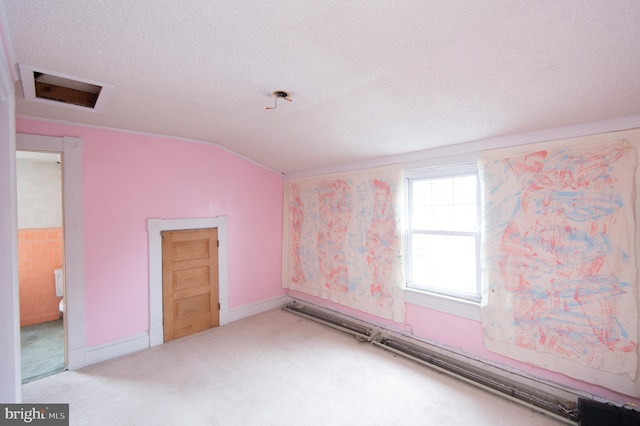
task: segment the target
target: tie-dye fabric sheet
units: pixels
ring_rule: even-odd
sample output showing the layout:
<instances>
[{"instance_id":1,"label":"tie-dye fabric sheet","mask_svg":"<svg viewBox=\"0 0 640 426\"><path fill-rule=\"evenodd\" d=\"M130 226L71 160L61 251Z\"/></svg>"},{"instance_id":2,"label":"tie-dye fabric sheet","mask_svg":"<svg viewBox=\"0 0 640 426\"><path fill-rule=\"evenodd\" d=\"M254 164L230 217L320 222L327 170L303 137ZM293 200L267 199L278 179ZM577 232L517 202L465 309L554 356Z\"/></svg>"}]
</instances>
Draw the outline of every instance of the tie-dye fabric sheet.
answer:
<instances>
[{"instance_id":1,"label":"tie-dye fabric sheet","mask_svg":"<svg viewBox=\"0 0 640 426\"><path fill-rule=\"evenodd\" d=\"M483 205L483 224L481 258L483 290L481 312L485 346L492 351L577 378L615 388L617 383L626 382L622 389L630 394L629 385L636 378L638 330L637 283L635 243L635 184L636 150L623 141L589 146L564 146L550 143L490 151L483 154L479 160ZM612 374L601 380L600 370Z\"/></svg>"},{"instance_id":2,"label":"tie-dye fabric sheet","mask_svg":"<svg viewBox=\"0 0 640 426\"><path fill-rule=\"evenodd\" d=\"M284 254L283 283L285 287L332 301L380 317L398 322L405 321L404 286L401 257L402 252L400 221L403 174L399 168L391 167L360 172L302 179L285 182L284 207Z\"/></svg>"}]
</instances>

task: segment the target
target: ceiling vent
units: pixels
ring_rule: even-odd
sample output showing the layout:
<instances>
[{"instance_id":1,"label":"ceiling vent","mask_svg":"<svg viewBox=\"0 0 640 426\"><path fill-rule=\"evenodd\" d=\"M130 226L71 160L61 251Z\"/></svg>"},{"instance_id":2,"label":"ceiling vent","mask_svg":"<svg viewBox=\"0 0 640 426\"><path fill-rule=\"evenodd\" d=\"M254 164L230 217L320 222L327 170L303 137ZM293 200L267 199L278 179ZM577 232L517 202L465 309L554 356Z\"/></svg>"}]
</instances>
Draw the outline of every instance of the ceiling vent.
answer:
<instances>
[{"instance_id":1,"label":"ceiling vent","mask_svg":"<svg viewBox=\"0 0 640 426\"><path fill-rule=\"evenodd\" d=\"M25 99L55 105L60 105L81 110L99 111L103 108L112 89L112 86L89 80L77 78L70 76L24 65L19 65L21 80Z\"/></svg>"}]
</instances>

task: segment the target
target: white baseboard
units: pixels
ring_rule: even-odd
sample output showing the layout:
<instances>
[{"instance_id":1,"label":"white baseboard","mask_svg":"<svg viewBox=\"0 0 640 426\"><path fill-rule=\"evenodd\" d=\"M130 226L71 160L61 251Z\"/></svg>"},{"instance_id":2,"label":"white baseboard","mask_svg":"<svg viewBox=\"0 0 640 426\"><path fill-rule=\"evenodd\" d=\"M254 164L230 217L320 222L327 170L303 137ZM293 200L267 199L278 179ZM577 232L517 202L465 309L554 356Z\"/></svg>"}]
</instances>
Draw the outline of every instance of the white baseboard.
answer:
<instances>
[{"instance_id":1,"label":"white baseboard","mask_svg":"<svg viewBox=\"0 0 640 426\"><path fill-rule=\"evenodd\" d=\"M162 327L150 330L149 334L146 333L92 347L86 349L86 365L90 365L148 348L162 343ZM226 319L222 325L274 309L281 308L293 300L290 296L284 295L279 297L263 301L233 309L227 311ZM85 365L78 365L79 368Z\"/></svg>"},{"instance_id":2,"label":"white baseboard","mask_svg":"<svg viewBox=\"0 0 640 426\"><path fill-rule=\"evenodd\" d=\"M67 351L67 368L70 370L76 370L85 367L87 364L87 355L85 346L78 348L69 348Z\"/></svg>"},{"instance_id":3,"label":"white baseboard","mask_svg":"<svg viewBox=\"0 0 640 426\"><path fill-rule=\"evenodd\" d=\"M164 342L164 331L162 326L158 327L150 328L149 333L149 347L151 347L165 343Z\"/></svg>"},{"instance_id":4,"label":"white baseboard","mask_svg":"<svg viewBox=\"0 0 640 426\"><path fill-rule=\"evenodd\" d=\"M252 316L274 309L281 308L293 300L290 296L284 295L279 297L232 309L229 310L228 319L231 322Z\"/></svg>"},{"instance_id":5,"label":"white baseboard","mask_svg":"<svg viewBox=\"0 0 640 426\"><path fill-rule=\"evenodd\" d=\"M88 348L86 349L87 365L89 365L104 361L141 350L149 347L149 335L145 333L139 335Z\"/></svg>"}]
</instances>

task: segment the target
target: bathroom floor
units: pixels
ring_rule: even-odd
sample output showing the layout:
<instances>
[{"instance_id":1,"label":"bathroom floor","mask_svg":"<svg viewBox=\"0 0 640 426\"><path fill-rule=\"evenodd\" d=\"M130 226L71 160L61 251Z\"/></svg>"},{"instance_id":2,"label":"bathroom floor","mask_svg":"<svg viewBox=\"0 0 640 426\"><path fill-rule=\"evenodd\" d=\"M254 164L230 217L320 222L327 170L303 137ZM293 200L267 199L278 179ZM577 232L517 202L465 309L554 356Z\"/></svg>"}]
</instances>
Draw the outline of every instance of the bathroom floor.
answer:
<instances>
[{"instance_id":1,"label":"bathroom floor","mask_svg":"<svg viewBox=\"0 0 640 426\"><path fill-rule=\"evenodd\" d=\"M21 371L23 384L64 371L66 367L64 360L64 336L63 319L22 327L21 328L21 358L22 366Z\"/></svg>"}]
</instances>

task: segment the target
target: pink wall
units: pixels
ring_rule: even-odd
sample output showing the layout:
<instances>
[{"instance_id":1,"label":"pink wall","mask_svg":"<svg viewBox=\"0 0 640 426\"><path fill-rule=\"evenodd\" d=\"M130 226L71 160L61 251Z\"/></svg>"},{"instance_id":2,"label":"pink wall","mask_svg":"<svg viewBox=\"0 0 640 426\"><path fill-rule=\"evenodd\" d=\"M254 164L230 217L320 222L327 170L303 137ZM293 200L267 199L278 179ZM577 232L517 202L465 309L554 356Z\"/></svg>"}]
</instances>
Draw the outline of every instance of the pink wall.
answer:
<instances>
[{"instance_id":1,"label":"pink wall","mask_svg":"<svg viewBox=\"0 0 640 426\"><path fill-rule=\"evenodd\" d=\"M148 331L149 322L147 218L228 217L228 263L229 305L231 309L277 297L286 293L281 286L282 195L283 182L280 175L209 144L26 119L17 119L17 132L43 135L80 137L83 142L83 203L85 274L86 342L89 347L138 335Z\"/></svg>"}]
</instances>

